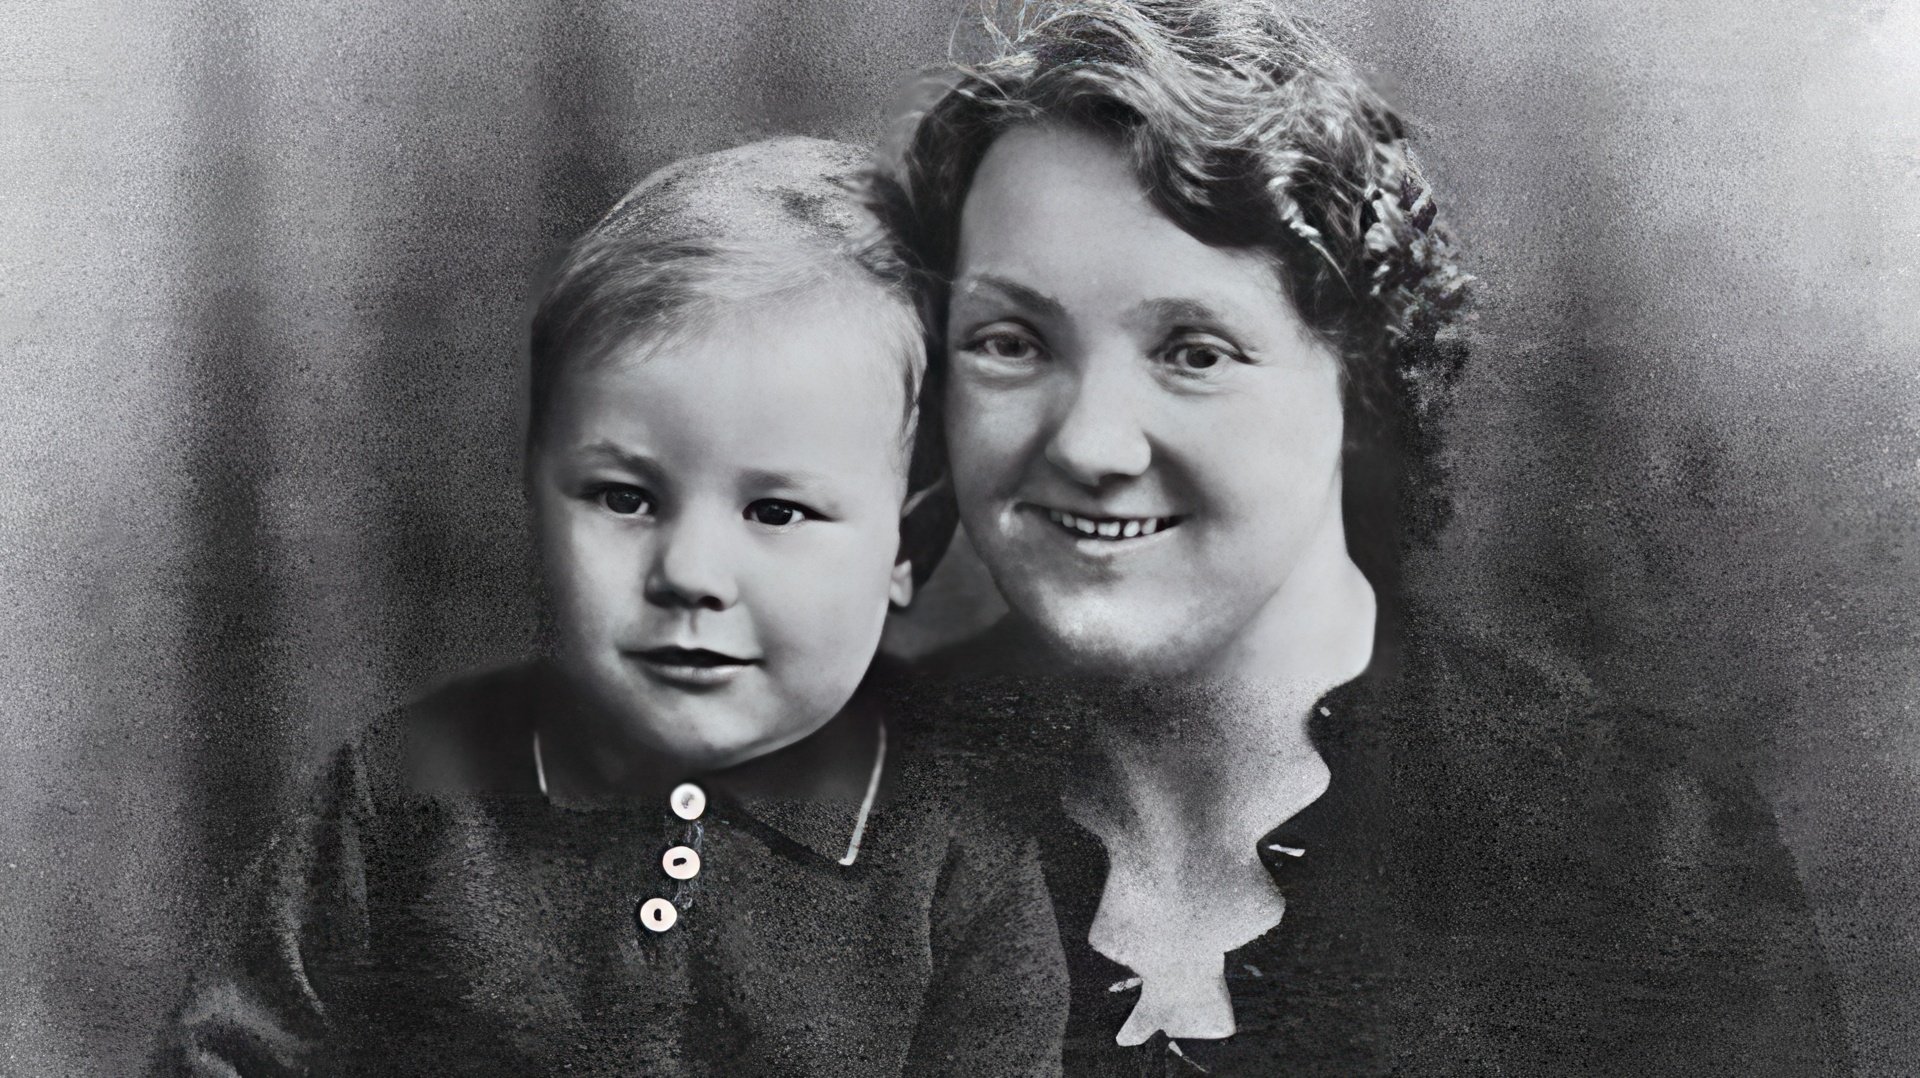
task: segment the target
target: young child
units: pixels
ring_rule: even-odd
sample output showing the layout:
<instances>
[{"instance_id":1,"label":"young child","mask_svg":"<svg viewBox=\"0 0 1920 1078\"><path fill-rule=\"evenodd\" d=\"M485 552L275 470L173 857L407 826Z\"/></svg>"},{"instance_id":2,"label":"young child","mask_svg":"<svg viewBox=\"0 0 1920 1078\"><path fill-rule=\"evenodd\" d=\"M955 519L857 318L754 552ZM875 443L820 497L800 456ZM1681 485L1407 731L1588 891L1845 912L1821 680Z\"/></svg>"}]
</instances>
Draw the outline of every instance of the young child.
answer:
<instances>
[{"instance_id":1,"label":"young child","mask_svg":"<svg viewBox=\"0 0 1920 1078\"><path fill-rule=\"evenodd\" d=\"M915 571L908 512L925 344L903 265L850 191L864 155L834 143L787 138L685 161L645 180L572 248L535 317L526 473L549 598L549 658L455 685L374 725L336 753L305 815L284 831L255 868L233 924L231 958L197 983L160 1059L161 1073L220 1074L1057 1074L1066 999L1057 932L1032 852L964 795L964 768L906 742L872 663L888 607L910 599Z\"/></svg>"}]
</instances>

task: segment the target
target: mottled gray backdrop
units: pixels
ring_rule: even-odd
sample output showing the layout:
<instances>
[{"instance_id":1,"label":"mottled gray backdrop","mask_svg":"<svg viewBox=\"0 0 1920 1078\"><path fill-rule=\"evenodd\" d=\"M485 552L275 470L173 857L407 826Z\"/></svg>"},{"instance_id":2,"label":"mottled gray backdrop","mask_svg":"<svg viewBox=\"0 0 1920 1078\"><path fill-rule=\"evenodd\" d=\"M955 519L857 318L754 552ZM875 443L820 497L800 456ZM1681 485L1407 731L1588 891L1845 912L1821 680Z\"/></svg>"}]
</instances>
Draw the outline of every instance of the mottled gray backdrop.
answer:
<instances>
[{"instance_id":1,"label":"mottled gray backdrop","mask_svg":"<svg viewBox=\"0 0 1920 1078\"><path fill-rule=\"evenodd\" d=\"M198 946L204 905L260 835L285 777L346 725L452 672L525 649L532 605L516 471L517 377L529 282L560 244L641 174L670 158L781 131L871 139L911 70L947 54L954 0L825 4L788 0L258 4L238 1L12 2L0 8L0 1065L5 1074L123 1074L144 1047ZM1910 1L1316 0L1307 6L1424 123L1430 161L1486 285L1481 348L1457 425L1463 512L1428 574L1430 593L1545 661L1693 710L1752 762L1778 806L1836 965L1864 1066L1888 1075L1920 1067L1920 612L1920 10ZM909 645L977 616L974 572L945 575L938 606L902 629Z\"/></svg>"}]
</instances>

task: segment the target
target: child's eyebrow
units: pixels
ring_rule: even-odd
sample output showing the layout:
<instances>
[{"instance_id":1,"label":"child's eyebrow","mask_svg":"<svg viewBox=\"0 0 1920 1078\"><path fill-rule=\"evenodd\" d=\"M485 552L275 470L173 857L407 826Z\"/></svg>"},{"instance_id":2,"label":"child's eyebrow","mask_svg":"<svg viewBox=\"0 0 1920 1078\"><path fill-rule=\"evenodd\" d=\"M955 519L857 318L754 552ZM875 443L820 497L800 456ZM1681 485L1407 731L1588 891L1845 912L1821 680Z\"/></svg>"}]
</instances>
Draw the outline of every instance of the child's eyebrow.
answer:
<instances>
[{"instance_id":1,"label":"child's eyebrow","mask_svg":"<svg viewBox=\"0 0 1920 1078\"><path fill-rule=\"evenodd\" d=\"M815 488L827 484L827 477L822 474L804 471L761 469L744 469L740 475L742 485L757 489L786 489L791 490Z\"/></svg>"},{"instance_id":2,"label":"child's eyebrow","mask_svg":"<svg viewBox=\"0 0 1920 1078\"><path fill-rule=\"evenodd\" d=\"M586 446L581 451L583 456L614 464L630 472L645 474L658 471L658 464L652 457L633 451L604 438Z\"/></svg>"}]
</instances>

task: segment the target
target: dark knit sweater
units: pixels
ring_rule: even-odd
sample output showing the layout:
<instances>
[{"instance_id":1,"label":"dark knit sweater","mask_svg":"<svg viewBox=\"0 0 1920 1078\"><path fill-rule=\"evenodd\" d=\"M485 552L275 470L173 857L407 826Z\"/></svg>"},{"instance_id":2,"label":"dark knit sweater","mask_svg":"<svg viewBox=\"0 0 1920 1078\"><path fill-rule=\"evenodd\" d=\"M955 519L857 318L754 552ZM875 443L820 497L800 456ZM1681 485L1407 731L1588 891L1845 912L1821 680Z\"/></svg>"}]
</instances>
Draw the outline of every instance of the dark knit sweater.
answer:
<instances>
[{"instance_id":1,"label":"dark knit sweater","mask_svg":"<svg viewBox=\"0 0 1920 1078\"><path fill-rule=\"evenodd\" d=\"M963 761L923 751L901 730L881 689L814 737L733 772L695 777L711 800L693 824L669 813L665 798L564 808L542 796L530 742L545 696L536 670L521 668L456 685L371 726L335 753L307 804L254 867L223 924L226 960L198 978L154 1068L162 1074L790 1075L1057 1074L1066 997L1057 935L1034 852L973 799ZM891 733L877 798L847 865L883 718ZM652 896L673 900L679 922L661 934L637 926L635 908ZM703 864L692 881L668 879L661 855L676 843L696 847Z\"/></svg>"}]
</instances>

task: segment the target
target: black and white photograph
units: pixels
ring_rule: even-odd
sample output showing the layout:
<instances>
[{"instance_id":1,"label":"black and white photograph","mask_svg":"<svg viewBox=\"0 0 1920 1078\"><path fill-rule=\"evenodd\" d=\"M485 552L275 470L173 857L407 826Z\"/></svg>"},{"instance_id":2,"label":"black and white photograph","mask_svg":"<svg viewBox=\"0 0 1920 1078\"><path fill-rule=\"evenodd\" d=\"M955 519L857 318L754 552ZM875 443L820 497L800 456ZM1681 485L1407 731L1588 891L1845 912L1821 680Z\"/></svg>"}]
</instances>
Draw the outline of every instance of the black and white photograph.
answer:
<instances>
[{"instance_id":1,"label":"black and white photograph","mask_svg":"<svg viewBox=\"0 0 1920 1078\"><path fill-rule=\"evenodd\" d=\"M1889 1076L1920 1075L1920 0L478 0L472 1L18 0L0 19L0 1076L336 1076Z\"/></svg>"}]
</instances>

